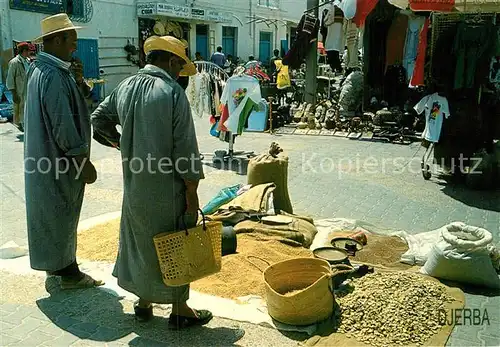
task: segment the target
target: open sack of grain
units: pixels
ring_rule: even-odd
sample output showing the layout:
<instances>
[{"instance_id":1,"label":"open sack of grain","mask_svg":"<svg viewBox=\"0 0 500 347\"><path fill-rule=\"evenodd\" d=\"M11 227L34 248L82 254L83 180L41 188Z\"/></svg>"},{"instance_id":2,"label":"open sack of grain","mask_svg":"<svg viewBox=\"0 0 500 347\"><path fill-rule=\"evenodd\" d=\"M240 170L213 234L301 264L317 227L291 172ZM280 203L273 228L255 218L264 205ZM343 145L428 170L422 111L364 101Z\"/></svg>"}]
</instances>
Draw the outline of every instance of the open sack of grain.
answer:
<instances>
[{"instance_id":1,"label":"open sack of grain","mask_svg":"<svg viewBox=\"0 0 500 347\"><path fill-rule=\"evenodd\" d=\"M394 271L387 269L377 268L375 273L353 280L348 290L335 292L335 299L339 306L335 316L329 324L324 324L323 329L302 344L304 346L407 346L445 346L454 326L449 318L454 310L464 308L465 298L463 293L460 289L447 287L431 277L408 271Z\"/></svg>"}]
</instances>

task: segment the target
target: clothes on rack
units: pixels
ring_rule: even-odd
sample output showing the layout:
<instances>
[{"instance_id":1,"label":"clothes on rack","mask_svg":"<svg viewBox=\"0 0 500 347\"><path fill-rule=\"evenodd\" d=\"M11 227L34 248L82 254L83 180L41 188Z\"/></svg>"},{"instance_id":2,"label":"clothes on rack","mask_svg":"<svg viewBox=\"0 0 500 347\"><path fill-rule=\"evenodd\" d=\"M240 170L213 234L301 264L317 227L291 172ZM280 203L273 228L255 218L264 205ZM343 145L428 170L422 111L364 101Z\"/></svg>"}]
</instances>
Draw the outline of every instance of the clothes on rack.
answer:
<instances>
[{"instance_id":1,"label":"clothes on rack","mask_svg":"<svg viewBox=\"0 0 500 347\"><path fill-rule=\"evenodd\" d=\"M435 143L439 142L444 117L449 118L450 116L450 110L447 98L440 96L437 92L426 96L420 100L420 102L415 105L414 109L419 114L425 111L426 123L425 129L422 134L422 138L430 142Z\"/></svg>"},{"instance_id":2,"label":"clothes on rack","mask_svg":"<svg viewBox=\"0 0 500 347\"><path fill-rule=\"evenodd\" d=\"M221 96L221 101L223 109L219 124L219 130L241 135L248 117L253 109L253 107L261 101L261 93L259 81L253 77L242 75L229 78Z\"/></svg>"},{"instance_id":3,"label":"clothes on rack","mask_svg":"<svg viewBox=\"0 0 500 347\"><path fill-rule=\"evenodd\" d=\"M495 41L497 37L495 28L492 23L481 24L469 23L463 21L458 24L457 31L454 42L453 52L457 57L454 89L471 88L475 85L476 70L488 64L490 60L496 45Z\"/></svg>"},{"instance_id":4,"label":"clothes on rack","mask_svg":"<svg viewBox=\"0 0 500 347\"><path fill-rule=\"evenodd\" d=\"M425 17L419 16L410 16L408 22L408 26L404 51L403 65L407 73L407 78L408 82L412 79L413 73L417 56L420 33L425 21Z\"/></svg>"},{"instance_id":5,"label":"clothes on rack","mask_svg":"<svg viewBox=\"0 0 500 347\"><path fill-rule=\"evenodd\" d=\"M201 68L201 72L191 77L188 86L186 90L186 94L191 105L193 114L195 114L199 117L214 116L220 115L220 95L221 95L225 84L223 75L219 71Z\"/></svg>"},{"instance_id":6,"label":"clothes on rack","mask_svg":"<svg viewBox=\"0 0 500 347\"><path fill-rule=\"evenodd\" d=\"M394 65L400 65L403 63L403 59L405 46L407 29L408 29L408 16L404 14L398 13L395 17L391 25L387 36L386 59L386 71L389 66Z\"/></svg>"},{"instance_id":7,"label":"clothes on rack","mask_svg":"<svg viewBox=\"0 0 500 347\"><path fill-rule=\"evenodd\" d=\"M426 57L427 43L428 31L431 19L427 18L421 31L420 35L418 48L417 52L417 56L413 73L409 86L411 87L424 86L425 72L425 61Z\"/></svg>"},{"instance_id":8,"label":"clothes on rack","mask_svg":"<svg viewBox=\"0 0 500 347\"><path fill-rule=\"evenodd\" d=\"M354 68L359 67L359 31L355 24L352 20L346 20L344 24L345 29L343 30L346 34L347 58L346 67L350 69Z\"/></svg>"},{"instance_id":9,"label":"clothes on rack","mask_svg":"<svg viewBox=\"0 0 500 347\"><path fill-rule=\"evenodd\" d=\"M287 53L283 59L283 64L289 66L290 69L298 69L304 61L309 51L311 43L316 40L319 28L319 20L315 17L308 14L304 14L301 19L298 25L296 35L296 39L292 44L291 49ZM311 23L314 23L314 25L311 30ZM307 25L305 24L307 21Z\"/></svg>"},{"instance_id":10,"label":"clothes on rack","mask_svg":"<svg viewBox=\"0 0 500 347\"><path fill-rule=\"evenodd\" d=\"M344 40L343 21L344 17L342 12L337 6L331 5L330 9L329 9L325 19L325 24L327 28L327 37L324 46L326 51L335 51L339 52L343 51L344 47Z\"/></svg>"}]
</instances>

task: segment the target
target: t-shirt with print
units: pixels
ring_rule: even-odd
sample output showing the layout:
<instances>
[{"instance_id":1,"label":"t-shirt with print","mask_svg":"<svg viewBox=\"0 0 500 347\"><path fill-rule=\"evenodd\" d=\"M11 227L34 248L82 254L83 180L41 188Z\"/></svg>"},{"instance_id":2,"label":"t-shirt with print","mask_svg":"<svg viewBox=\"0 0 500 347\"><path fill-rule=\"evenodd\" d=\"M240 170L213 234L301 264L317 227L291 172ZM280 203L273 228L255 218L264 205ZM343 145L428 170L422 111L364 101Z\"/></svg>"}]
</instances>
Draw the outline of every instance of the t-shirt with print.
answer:
<instances>
[{"instance_id":1,"label":"t-shirt with print","mask_svg":"<svg viewBox=\"0 0 500 347\"><path fill-rule=\"evenodd\" d=\"M450 114L448 102L446 98L435 93L426 96L420 100L420 102L416 104L414 108L418 114L420 114L425 111L426 125L421 137L430 142L437 143L439 140L444 117L448 118Z\"/></svg>"},{"instance_id":2,"label":"t-shirt with print","mask_svg":"<svg viewBox=\"0 0 500 347\"><path fill-rule=\"evenodd\" d=\"M226 128L233 133L238 133L238 126L240 123L240 117L248 99L250 99L255 103L259 103L261 100L261 94L259 81L253 77L244 75L242 76L232 76L227 82L221 97L221 103L227 106L228 112L228 119L221 120Z\"/></svg>"}]
</instances>

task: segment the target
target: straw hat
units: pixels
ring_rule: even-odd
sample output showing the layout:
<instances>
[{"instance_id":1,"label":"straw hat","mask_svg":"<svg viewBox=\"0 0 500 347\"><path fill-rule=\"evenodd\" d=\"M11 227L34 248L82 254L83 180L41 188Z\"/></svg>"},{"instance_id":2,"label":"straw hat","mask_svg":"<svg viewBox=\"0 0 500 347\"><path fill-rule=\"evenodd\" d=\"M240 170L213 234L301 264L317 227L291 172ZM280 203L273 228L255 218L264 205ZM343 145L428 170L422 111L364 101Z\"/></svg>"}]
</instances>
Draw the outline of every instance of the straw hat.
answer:
<instances>
[{"instance_id":1,"label":"straw hat","mask_svg":"<svg viewBox=\"0 0 500 347\"><path fill-rule=\"evenodd\" d=\"M179 57L184 60L186 64L180 73L180 76L190 76L195 75L197 71L196 67L186 55L185 49L186 49L185 45L178 39L172 36L151 36L145 41L144 45L144 49L145 55L152 51L156 51L156 50L169 52Z\"/></svg>"},{"instance_id":2,"label":"straw hat","mask_svg":"<svg viewBox=\"0 0 500 347\"><path fill-rule=\"evenodd\" d=\"M42 41L44 37L64 31L81 29L82 27L78 26L74 26L74 25L69 18L67 14L61 13L48 17L44 18L41 22L41 27L42 35L37 38L33 41L38 42Z\"/></svg>"}]
</instances>

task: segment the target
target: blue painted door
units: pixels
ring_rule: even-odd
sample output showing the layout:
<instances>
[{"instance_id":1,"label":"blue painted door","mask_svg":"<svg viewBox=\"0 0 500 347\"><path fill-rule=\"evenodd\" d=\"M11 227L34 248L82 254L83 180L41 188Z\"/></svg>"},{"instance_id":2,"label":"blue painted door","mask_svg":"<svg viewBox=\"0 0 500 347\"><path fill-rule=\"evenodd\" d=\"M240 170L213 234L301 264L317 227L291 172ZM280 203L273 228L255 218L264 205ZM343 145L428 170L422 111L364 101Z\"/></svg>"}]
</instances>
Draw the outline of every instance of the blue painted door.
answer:
<instances>
[{"instance_id":1,"label":"blue painted door","mask_svg":"<svg viewBox=\"0 0 500 347\"><path fill-rule=\"evenodd\" d=\"M84 78L91 79L99 79L100 75L99 70L99 62L98 43L98 39L77 39L77 50L74 55L79 58L82 62L84 70ZM94 100L98 101L100 96L100 86L95 84L92 94Z\"/></svg>"},{"instance_id":2,"label":"blue painted door","mask_svg":"<svg viewBox=\"0 0 500 347\"><path fill-rule=\"evenodd\" d=\"M206 25L196 25L196 52L199 52L204 60L209 60L210 58L208 55L208 26Z\"/></svg>"},{"instance_id":3,"label":"blue painted door","mask_svg":"<svg viewBox=\"0 0 500 347\"><path fill-rule=\"evenodd\" d=\"M234 27L223 27L222 39L222 43L223 51L226 56L231 55L234 57L236 56L236 32L236 28Z\"/></svg>"},{"instance_id":4,"label":"blue painted door","mask_svg":"<svg viewBox=\"0 0 500 347\"><path fill-rule=\"evenodd\" d=\"M98 39L77 39L77 50L74 54L82 61L84 68L84 78L99 78L99 64L98 43Z\"/></svg>"},{"instance_id":5,"label":"blue painted door","mask_svg":"<svg viewBox=\"0 0 500 347\"><path fill-rule=\"evenodd\" d=\"M269 32L260 32L259 49L259 59L263 64L268 65L271 57L271 33Z\"/></svg>"}]
</instances>

